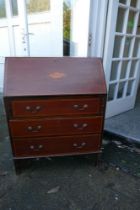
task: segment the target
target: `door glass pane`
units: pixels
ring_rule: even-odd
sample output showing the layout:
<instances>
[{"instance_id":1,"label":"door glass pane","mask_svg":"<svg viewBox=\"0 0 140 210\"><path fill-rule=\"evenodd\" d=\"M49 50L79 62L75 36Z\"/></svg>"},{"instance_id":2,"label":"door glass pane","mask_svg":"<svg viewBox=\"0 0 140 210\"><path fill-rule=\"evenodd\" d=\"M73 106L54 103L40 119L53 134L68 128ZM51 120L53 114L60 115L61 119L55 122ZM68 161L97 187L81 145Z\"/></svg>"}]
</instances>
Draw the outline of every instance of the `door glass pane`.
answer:
<instances>
[{"instance_id":1,"label":"door glass pane","mask_svg":"<svg viewBox=\"0 0 140 210\"><path fill-rule=\"evenodd\" d=\"M137 28L137 35L140 35L140 13L139 16Z\"/></svg>"},{"instance_id":2,"label":"door glass pane","mask_svg":"<svg viewBox=\"0 0 140 210\"><path fill-rule=\"evenodd\" d=\"M128 96L132 94L133 87L134 83L134 80L129 80L131 81L128 81L127 93L125 94Z\"/></svg>"},{"instance_id":3,"label":"door glass pane","mask_svg":"<svg viewBox=\"0 0 140 210\"><path fill-rule=\"evenodd\" d=\"M17 1L18 0L11 0L12 10L12 12L13 16L17 16L18 14Z\"/></svg>"},{"instance_id":4,"label":"door glass pane","mask_svg":"<svg viewBox=\"0 0 140 210\"><path fill-rule=\"evenodd\" d=\"M35 13L42 12L50 10L50 0L28 0L26 1L27 7L28 14L29 13Z\"/></svg>"},{"instance_id":5,"label":"door glass pane","mask_svg":"<svg viewBox=\"0 0 140 210\"><path fill-rule=\"evenodd\" d=\"M127 0L119 0L120 3L125 4L127 3Z\"/></svg>"},{"instance_id":6,"label":"door glass pane","mask_svg":"<svg viewBox=\"0 0 140 210\"><path fill-rule=\"evenodd\" d=\"M0 18L5 18L6 16L6 11L5 4L5 0L0 0Z\"/></svg>"},{"instance_id":7,"label":"door glass pane","mask_svg":"<svg viewBox=\"0 0 140 210\"><path fill-rule=\"evenodd\" d=\"M127 27L127 33L133 33L134 26L136 13L133 11L129 11L129 15Z\"/></svg>"},{"instance_id":8,"label":"door glass pane","mask_svg":"<svg viewBox=\"0 0 140 210\"><path fill-rule=\"evenodd\" d=\"M120 52L122 40L122 37L120 36L116 36L115 39L114 48L113 55L114 59L116 57L120 57Z\"/></svg>"},{"instance_id":9,"label":"door glass pane","mask_svg":"<svg viewBox=\"0 0 140 210\"><path fill-rule=\"evenodd\" d=\"M125 86L126 82L120 82L119 85L118 91L117 98L122 98L123 96Z\"/></svg>"},{"instance_id":10,"label":"door glass pane","mask_svg":"<svg viewBox=\"0 0 140 210\"><path fill-rule=\"evenodd\" d=\"M135 7L137 6L137 0L129 0L131 1L130 6Z\"/></svg>"},{"instance_id":11,"label":"door glass pane","mask_svg":"<svg viewBox=\"0 0 140 210\"><path fill-rule=\"evenodd\" d=\"M132 61L132 64L131 65L129 77L134 77L135 75L138 62L139 61Z\"/></svg>"},{"instance_id":12,"label":"door glass pane","mask_svg":"<svg viewBox=\"0 0 140 210\"><path fill-rule=\"evenodd\" d=\"M125 41L124 53L123 56L125 57L129 57L130 53L131 43L132 43L132 39L133 38L127 37Z\"/></svg>"},{"instance_id":13,"label":"door glass pane","mask_svg":"<svg viewBox=\"0 0 140 210\"><path fill-rule=\"evenodd\" d=\"M111 73L110 80L113 81L111 80L116 80L117 79L118 71L119 63L121 63L117 61L113 61L112 64Z\"/></svg>"},{"instance_id":14,"label":"door glass pane","mask_svg":"<svg viewBox=\"0 0 140 210\"><path fill-rule=\"evenodd\" d=\"M129 62L127 61L123 61L121 70L120 79L122 79L126 78L127 73L128 65Z\"/></svg>"},{"instance_id":15,"label":"door glass pane","mask_svg":"<svg viewBox=\"0 0 140 210\"><path fill-rule=\"evenodd\" d=\"M139 53L140 47L140 38L136 38L134 46L133 55L133 57L140 57Z\"/></svg>"},{"instance_id":16,"label":"door glass pane","mask_svg":"<svg viewBox=\"0 0 140 210\"><path fill-rule=\"evenodd\" d=\"M116 32L123 32L124 24L124 22L126 10L122 8L119 8L118 11L117 23L116 28Z\"/></svg>"},{"instance_id":17,"label":"door glass pane","mask_svg":"<svg viewBox=\"0 0 140 210\"><path fill-rule=\"evenodd\" d=\"M114 84L110 84L109 87L108 97L108 101L110 101L114 99L114 96L116 88L116 83Z\"/></svg>"}]
</instances>

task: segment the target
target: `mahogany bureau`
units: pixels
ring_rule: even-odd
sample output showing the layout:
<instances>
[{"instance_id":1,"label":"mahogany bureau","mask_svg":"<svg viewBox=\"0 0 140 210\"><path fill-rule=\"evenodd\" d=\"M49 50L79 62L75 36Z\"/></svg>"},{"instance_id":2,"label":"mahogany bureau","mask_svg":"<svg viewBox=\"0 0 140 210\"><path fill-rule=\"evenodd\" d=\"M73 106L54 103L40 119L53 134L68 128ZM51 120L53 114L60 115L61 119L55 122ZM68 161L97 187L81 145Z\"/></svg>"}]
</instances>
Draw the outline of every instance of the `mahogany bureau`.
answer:
<instances>
[{"instance_id":1,"label":"mahogany bureau","mask_svg":"<svg viewBox=\"0 0 140 210\"><path fill-rule=\"evenodd\" d=\"M52 156L73 155L95 153L97 154L101 152L102 137L105 111L106 97L106 89L102 60L99 58L74 58L70 57L52 58L12 57L7 57L5 63L4 96L4 101L10 135L13 157L15 161L20 159Z\"/></svg>"}]
</instances>

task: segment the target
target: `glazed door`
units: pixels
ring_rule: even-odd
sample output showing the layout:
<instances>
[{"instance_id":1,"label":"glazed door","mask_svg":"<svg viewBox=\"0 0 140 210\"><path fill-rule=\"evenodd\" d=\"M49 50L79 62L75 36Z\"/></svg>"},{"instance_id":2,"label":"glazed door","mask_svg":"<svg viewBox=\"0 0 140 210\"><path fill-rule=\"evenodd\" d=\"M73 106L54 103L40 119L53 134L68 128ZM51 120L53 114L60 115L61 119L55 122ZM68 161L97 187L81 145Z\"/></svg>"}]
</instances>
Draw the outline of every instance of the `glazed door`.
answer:
<instances>
[{"instance_id":1,"label":"glazed door","mask_svg":"<svg viewBox=\"0 0 140 210\"><path fill-rule=\"evenodd\" d=\"M135 104L135 102L139 80L140 74L140 68L139 66L140 56L140 1L139 0L109 0L109 7L107 21L107 31L105 43L104 60L104 64L106 79L108 86L108 101L107 106L106 117L110 117L116 115L133 108Z\"/></svg>"}]
</instances>

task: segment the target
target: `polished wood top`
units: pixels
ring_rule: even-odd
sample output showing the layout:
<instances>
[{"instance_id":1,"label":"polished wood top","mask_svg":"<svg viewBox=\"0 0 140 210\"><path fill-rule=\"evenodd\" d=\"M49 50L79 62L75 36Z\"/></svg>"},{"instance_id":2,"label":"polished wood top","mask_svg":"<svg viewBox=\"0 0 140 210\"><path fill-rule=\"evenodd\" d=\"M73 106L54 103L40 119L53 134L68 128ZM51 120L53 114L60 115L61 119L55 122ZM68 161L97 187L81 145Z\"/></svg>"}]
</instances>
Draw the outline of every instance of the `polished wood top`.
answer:
<instances>
[{"instance_id":1,"label":"polished wood top","mask_svg":"<svg viewBox=\"0 0 140 210\"><path fill-rule=\"evenodd\" d=\"M90 58L68 57L11 57L7 57L5 61L4 92L4 96L45 96L49 95L50 96L67 95L100 94L106 94L106 88L103 68L102 66L102 62L100 58Z\"/></svg>"}]
</instances>

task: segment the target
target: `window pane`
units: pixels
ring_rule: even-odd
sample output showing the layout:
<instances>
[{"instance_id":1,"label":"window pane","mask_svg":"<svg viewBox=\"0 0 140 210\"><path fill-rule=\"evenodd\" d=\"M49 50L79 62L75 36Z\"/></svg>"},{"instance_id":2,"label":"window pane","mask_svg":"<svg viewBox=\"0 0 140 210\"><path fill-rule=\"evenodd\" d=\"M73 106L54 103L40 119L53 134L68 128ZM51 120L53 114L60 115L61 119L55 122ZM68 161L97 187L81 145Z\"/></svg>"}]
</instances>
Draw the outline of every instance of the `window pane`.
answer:
<instances>
[{"instance_id":1,"label":"window pane","mask_svg":"<svg viewBox=\"0 0 140 210\"><path fill-rule=\"evenodd\" d=\"M46 11L50 10L50 0L28 0L26 1L27 7L28 14L29 13L34 13Z\"/></svg>"},{"instance_id":2,"label":"window pane","mask_svg":"<svg viewBox=\"0 0 140 210\"><path fill-rule=\"evenodd\" d=\"M131 65L129 77L134 77L135 75L136 70L138 62L139 61L132 61L132 64Z\"/></svg>"},{"instance_id":3,"label":"window pane","mask_svg":"<svg viewBox=\"0 0 140 210\"><path fill-rule=\"evenodd\" d=\"M12 6L12 10L13 16L17 16L18 14L17 1L18 0L12 0L11 2Z\"/></svg>"},{"instance_id":4,"label":"window pane","mask_svg":"<svg viewBox=\"0 0 140 210\"><path fill-rule=\"evenodd\" d=\"M121 71L120 79L125 79L127 74L128 64L130 62L126 61L123 61Z\"/></svg>"},{"instance_id":5,"label":"window pane","mask_svg":"<svg viewBox=\"0 0 140 210\"><path fill-rule=\"evenodd\" d=\"M118 61L113 61L112 63L111 74L110 78L111 82L112 80L116 80L117 78L118 71L119 63Z\"/></svg>"},{"instance_id":6,"label":"window pane","mask_svg":"<svg viewBox=\"0 0 140 210\"><path fill-rule=\"evenodd\" d=\"M125 13L125 9L121 8L119 8L118 11L117 23L116 28L116 32L123 32L124 25Z\"/></svg>"},{"instance_id":7,"label":"window pane","mask_svg":"<svg viewBox=\"0 0 140 210\"><path fill-rule=\"evenodd\" d=\"M128 22L127 27L127 33L133 33L134 26L136 13L132 11L130 11L129 14Z\"/></svg>"},{"instance_id":8,"label":"window pane","mask_svg":"<svg viewBox=\"0 0 140 210\"><path fill-rule=\"evenodd\" d=\"M124 53L123 56L125 57L129 57L130 53L131 44L132 42L132 38L127 37L125 41Z\"/></svg>"},{"instance_id":9,"label":"window pane","mask_svg":"<svg viewBox=\"0 0 140 210\"><path fill-rule=\"evenodd\" d=\"M116 88L116 84L110 84L109 87L108 100L109 101L113 100L114 98L114 96Z\"/></svg>"},{"instance_id":10,"label":"window pane","mask_svg":"<svg viewBox=\"0 0 140 210\"><path fill-rule=\"evenodd\" d=\"M122 40L122 37L120 36L116 36L114 46L113 57L116 58L114 57L119 57L120 56L120 52Z\"/></svg>"},{"instance_id":11,"label":"window pane","mask_svg":"<svg viewBox=\"0 0 140 210\"><path fill-rule=\"evenodd\" d=\"M140 13L139 16L137 28L137 34L140 35Z\"/></svg>"},{"instance_id":12,"label":"window pane","mask_svg":"<svg viewBox=\"0 0 140 210\"><path fill-rule=\"evenodd\" d=\"M132 94L132 93L134 82L133 80L130 80L128 83L127 91L126 95L128 96Z\"/></svg>"},{"instance_id":13,"label":"window pane","mask_svg":"<svg viewBox=\"0 0 140 210\"><path fill-rule=\"evenodd\" d=\"M135 7L137 6L137 0L131 0L130 6Z\"/></svg>"},{"instance_id":14,"label":"window pane","mask_svg":"<svg viewBox=\"0 0 140 210\"><path fill-rule=\"evenodd\" d=\"M140 39L138 38L136 38L134 46L133 57L140 57L139 53L140 47Z\"/></svg>"},{"instance_id":15,"label":"window pane","mask_svg":"<svg viewBox=\"0 0 140 210\"><path fill-rule=\"evenodd\" d=\"M5 4L5 0L0 0L0 18L2 18L6 17L6 13Z\"/></svg>"},{"instance_id":16,"label":"window pane","mask_svg":"<svg viewBox=\"0 0 140 210\"><path fill-rule=\"evenodd\" d=\"M126 4L127 2L127 0L120 0L119 2L123 4Z\"/></svg>"},{"instance_id":17,"label":"window pane","mask_svg":"<svg viewBox=\"0 0 140 210\"><path fill-rule=\"evenodd\" d=\"M118 91L117 98L122 98L123 96L125 85L126 83L125 82L121 82L119 85Z\"/></svg>"}]
</instances>

